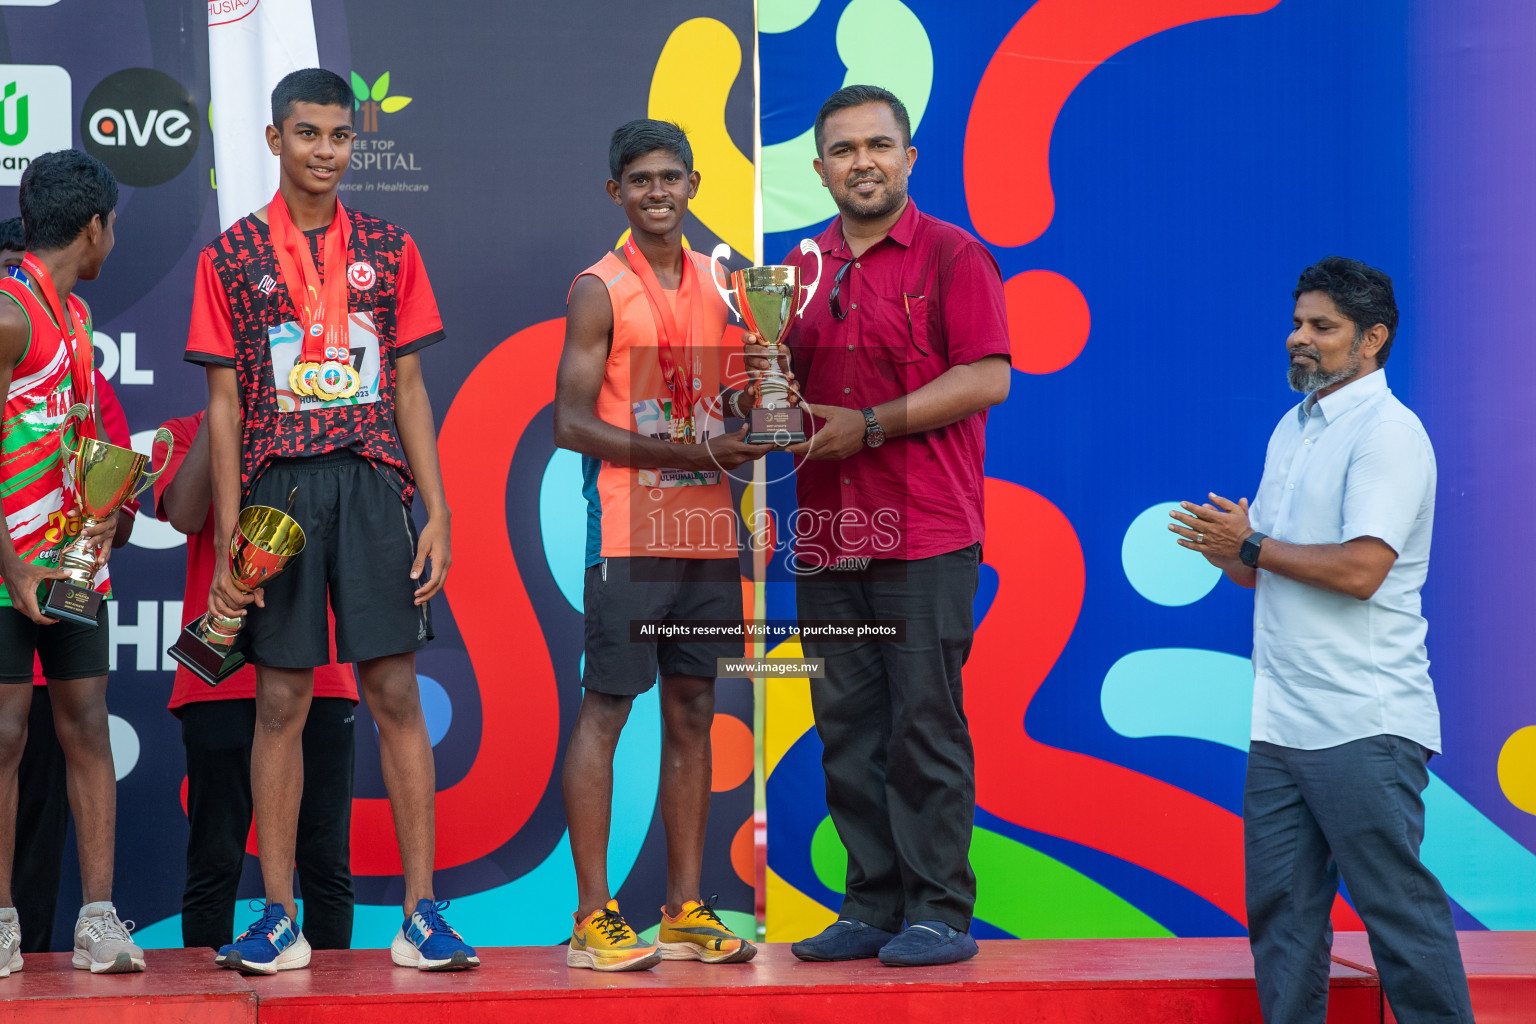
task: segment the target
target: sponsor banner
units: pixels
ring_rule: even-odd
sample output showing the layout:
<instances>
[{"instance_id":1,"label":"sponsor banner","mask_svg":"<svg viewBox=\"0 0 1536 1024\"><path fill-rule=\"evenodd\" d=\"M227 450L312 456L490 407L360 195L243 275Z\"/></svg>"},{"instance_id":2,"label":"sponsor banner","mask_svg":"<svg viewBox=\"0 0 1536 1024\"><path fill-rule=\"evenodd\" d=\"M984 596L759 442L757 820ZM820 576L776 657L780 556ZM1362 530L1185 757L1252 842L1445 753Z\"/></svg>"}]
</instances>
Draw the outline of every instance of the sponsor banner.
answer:
<instances>
[{"instance_id":1,"label":"sponsor banner","mask_svg":"<svg viewBox=\"0 0 1536 1024\"><path fill-rule=\"evenodd\" d=\"M400 114L413 104L413 96L401 94L405 84L388 70L371 79L355 70L349 74L357 105L355 124L357 133L352 152L348 180L343 187L350 195L373 192L422 193L430 191L431 183L425 172L430 161L425 153L418 155L412 136L401 134L401 129L414 127L412 115Z\"/></svg>"},{"instance_id":2,"label":"sponsor banner","mask_svg":"<svg viewBox=\"0 0 1536 1024\"><path fill-rule=\"evenodd\" d=\"M22 173L31 160L40 154L69 147L71 143L71 78L65 68L55 65L0 64L0 185L19 185Z\"/></svg>"},{"instance_id":3,"label":"sponsor banner","mask_svg":"<svg viewBox=\"0 0 1536 1024\"><path fill-rule=\"evenodd\" d=\"M185 170L195 155L202 125L198 108L185 87L170 76L151 68L133 68L113 73L92 89L81 110L80 136L86 151L107 165L122 185L149 186L164 184Z\"/></svg>"}]
</instances>

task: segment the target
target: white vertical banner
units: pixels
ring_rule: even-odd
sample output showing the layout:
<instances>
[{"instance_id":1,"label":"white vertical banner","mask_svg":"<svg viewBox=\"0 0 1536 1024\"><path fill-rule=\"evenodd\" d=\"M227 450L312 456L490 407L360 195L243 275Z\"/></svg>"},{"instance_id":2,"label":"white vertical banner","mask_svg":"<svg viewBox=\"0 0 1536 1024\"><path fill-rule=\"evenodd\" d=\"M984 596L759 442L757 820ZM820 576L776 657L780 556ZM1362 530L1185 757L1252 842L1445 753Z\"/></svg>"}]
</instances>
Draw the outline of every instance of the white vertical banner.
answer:
<instances>
[{"instance_id":1,"label":"white vertical banner","mask_svg":"<svg viewBox=\"0 0 1536 1024\"><path fill-rule=\"evenodd\" d=\"M265 205L278 188L279 164L266 145L263 128L270 123L270 92L280 79L291 71L318 66L319 60L310 0L208 0L211 116L215 159L215 173L221 228L227 228L244 215Z\"/></svg>"}]
</instances>

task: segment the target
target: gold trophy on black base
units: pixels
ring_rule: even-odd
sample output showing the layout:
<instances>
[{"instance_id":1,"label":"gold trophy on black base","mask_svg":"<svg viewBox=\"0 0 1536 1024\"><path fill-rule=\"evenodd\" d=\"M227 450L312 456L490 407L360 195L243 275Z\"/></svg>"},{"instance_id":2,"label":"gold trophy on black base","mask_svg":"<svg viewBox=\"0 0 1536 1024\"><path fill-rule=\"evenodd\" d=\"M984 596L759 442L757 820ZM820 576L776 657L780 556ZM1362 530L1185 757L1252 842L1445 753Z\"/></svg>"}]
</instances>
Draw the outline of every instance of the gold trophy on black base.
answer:
<instances>
[{"instance_id":1,"label":"gold trophy on black base","mask_svg":"<svg viewBox=\"0 0 1536 1024\"><path fill-rule=\"evenodd\" d=\"M711 276L722 298L747 328L763 340L762 354L770 361L758 383L758 398L749 415L746 443L784 447L806 441L803 410L789 401L789 382L779 362L779 343L795 319L805 310L818 287L823 265L819 246L811 239L802 239L800 252L816 256L817 276L809 285L802 285L799 266L771 265L748 268L730 273L730 291L720 285L721 271L715 267ZM729 256L730 247L722 242L711 255L712 265Z\"/></svg>"},{"instance_id":2,"label":"gold trophy on black base","mask_svg":"<svg viewBox=\"0 0 1536 1024\"><path fill-rule=\"evenodd\" d=\"M157 480L172 456L174 441L170 431L163 427L156 431L154 442L166 445L166 454L160 470L144 473L151 457L97 439L78 437L78 447L72 448L61 438L66 460L72 467L77 497L82 512L81 535L61 552L59 567L70 573L67 578L48 581L41 609L44 615L95 627L103 595L94 588L98 569L95 545L85 537L86 530L110 519L128 502ZM67 411L63 431L69 431L72 421L89 419L93 413L87 405L78 402Z\"/></svg>"},{"instance_id":3,"label":"gold trophy on black base","mask_svg":"<svg viewBox=\"0 0 1536 1024\"><path fill-rule=\"evenodd\" d=\"M255 505L241 510L229 551L230 570L236 587L244 593L254 592L280 574L305 547L305 536L300 525L284 511L268 506ZM217 616L210 610L197 620L185 626L179 639L167 653L209 685L217 686L246 662L241 632L244 619Z\"/></svg>"}]
</instances>

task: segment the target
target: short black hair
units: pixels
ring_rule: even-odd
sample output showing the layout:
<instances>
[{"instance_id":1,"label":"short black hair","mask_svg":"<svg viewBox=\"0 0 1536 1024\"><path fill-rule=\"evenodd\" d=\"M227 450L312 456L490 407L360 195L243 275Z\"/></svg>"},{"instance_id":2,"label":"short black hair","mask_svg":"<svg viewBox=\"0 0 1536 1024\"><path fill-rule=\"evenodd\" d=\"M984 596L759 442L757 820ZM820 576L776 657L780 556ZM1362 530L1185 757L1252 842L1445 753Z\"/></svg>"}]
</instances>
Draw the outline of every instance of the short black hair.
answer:
<instances>
[{"instance_id":1,"label":"short black hair","mask_svg":"<svg viewBox=\"0 0 1536 1024\"><path fill-rule=\"evenodd\" d=\"M271 93L272 124L280 129L296 102L305 102L325 106L341 106L350 110L354 108L354 94L349 84L337 74L326 69L310 68L291 72L280 80Z\"/></svg>"},{"instance_id":2,"label":"short black hair","mask_svg":"<svg viewBox=\"0 0 1536 1024\"><path fill-rule=\"evenodd\" d=\"M870 103L884 103L890 108L901 130L904 148L910 146L912 137L909 114L901 100L888 90L881 87L869 85L849 85L833 93L821 106L814 123L814 139L818 158L823 155L824 125L827 119L837 111Z\"/></svg>"},{"instance_id":3,"label":"short black hair","mask_svg":"<svg viewBox=\"0 0 1536 1024\"><path fill-rule=\"evenodd\" d=\"M1387 327L1388 337L1376 356L1377 367L1385 366L1397 328L1399 315L1395 301L1392 279L1385 273L1358 260L1337 256L1328 256L1302 271L1293 293L1293 302L1306 292L1317 291L1328 295L1340 313L1355 324L1355 338L1357 345L1365 331L1379 323Z\"/></svg>"},{"instance_id":4,"label":"short black hair","mask_svg":"<svg viewBox=\"0 0 1536 1024\"><path fill-rule=\"evenodd\" d=\"M680 159L689 173L693 172L693 153L685 131L675 123L651 119L636 119L622 125L613 132L610 143L609 160L611 179L619 181L625 167L638 158L654 151L665 151Z\"/></svg>"},{"instance_id":5,"label":"short black hair","mask_svg":"<svg viewBox=\"0 0 1536 1024\"><path fill-rule=\"evenodd\" d=\"M20 183L19 204L25 228L25 248L33 252L66 248L72 244L95 216L107 221L118 200L118 184L111 171L101 162L81 151L71 149L46 153L34 159L25 170Z\"/></svg>"},{"instance_id":6,"label":"short black hair","mask_svg":"<svg viewBox=\"0 0 1536 1024\"><path fill-rule=\"evenodd\" d=\"M22 252L26 250L24 227L21 217L13 217L0 222L0 250Z\"/></svg>"}]
</instances>

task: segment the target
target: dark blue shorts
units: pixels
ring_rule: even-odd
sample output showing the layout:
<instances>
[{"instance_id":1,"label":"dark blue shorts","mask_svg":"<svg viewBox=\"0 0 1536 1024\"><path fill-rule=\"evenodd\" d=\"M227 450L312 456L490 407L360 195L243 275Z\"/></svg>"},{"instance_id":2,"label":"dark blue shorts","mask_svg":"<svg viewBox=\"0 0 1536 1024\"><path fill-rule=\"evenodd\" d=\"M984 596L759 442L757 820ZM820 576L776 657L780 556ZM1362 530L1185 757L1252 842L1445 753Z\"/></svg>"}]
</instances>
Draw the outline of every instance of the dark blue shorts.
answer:
<instances>
[{"instance_id":1,"label":"dark blue shorts","mask_svg":"<svg viewBox=\"0 0 1536 1024\"><path fill-rule=\"evenodd\" d=\"M581 682L585 688L612 695L638 695L652 688L659 674L715 678L718 658L742 658L746 647L743 639L676 641L635 639L630 623L689 620L742 620L742 584L737 557L707 559L636 557L606 559L586 570L584 585L585 633L585 665Z\"/></svg>"}]
</instances>

